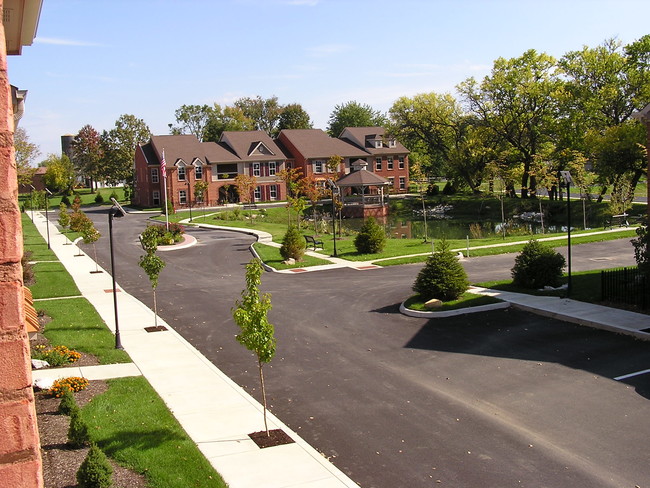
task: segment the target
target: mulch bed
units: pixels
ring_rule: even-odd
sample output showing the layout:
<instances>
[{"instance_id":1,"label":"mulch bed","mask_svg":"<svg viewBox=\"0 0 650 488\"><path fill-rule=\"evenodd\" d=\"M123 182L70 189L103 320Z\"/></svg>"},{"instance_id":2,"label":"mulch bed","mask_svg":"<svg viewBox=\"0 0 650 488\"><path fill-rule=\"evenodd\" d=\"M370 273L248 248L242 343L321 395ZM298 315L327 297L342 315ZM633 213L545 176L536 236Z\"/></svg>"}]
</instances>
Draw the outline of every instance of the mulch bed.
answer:
<instances>
[{"instance_id":1,"label":"mulch bed","mask_svg":"<svg viewBox=\"0 0 650 488\"><path fill-rule=\"evenodd\" d=\"M293 439L283 431L280 429L269 430L268 435L265 430L249 434L249 437L256 443L258 447L263 448L271 447L286 444L294 443Z\"/></svg>"},{"instance_id":2,"label":"mulch bed","mask_svg":"<svg viewBox=\"0 0 650 488\"><path fill-rule=\"evenodd\" d=\"M67 436L69 425L69 417L57 412L61 399L55 398L46 391L36 391L35 396L35 404L42 456L44 484L45 488L77 488L76 474L88 452L88 447L77 449L67 445ZM146 478L138 473L122 467L111 461L113 468L113 480L115 488L147 488ZM86 405L93 397L106 391L108 387L106 381L90 381L89 387L74 394L79 407ZM100 364L94 356L83 354L81 358L71 366L86 366ZM32 345L40 344L49 345L41 335Z\"/></svg>"}]
</instances>

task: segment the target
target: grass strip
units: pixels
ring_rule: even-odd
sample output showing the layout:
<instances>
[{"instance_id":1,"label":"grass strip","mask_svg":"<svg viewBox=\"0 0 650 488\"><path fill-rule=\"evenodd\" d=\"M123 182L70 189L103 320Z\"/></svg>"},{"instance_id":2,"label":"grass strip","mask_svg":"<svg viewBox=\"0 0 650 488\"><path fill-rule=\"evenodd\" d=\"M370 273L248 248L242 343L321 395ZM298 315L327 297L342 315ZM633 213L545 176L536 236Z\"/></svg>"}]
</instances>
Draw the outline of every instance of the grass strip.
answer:
<instances>
[{"instance_id":1,"label":"grass strip","mask_svg":"<svg viewBox=\"0 0 650 488\"><path fill-rule=\"evenodd\" d=\"M442 307L430 310L424 307L425 302L420 295L414 295L407 299L404 304L406 308L419 311L444 311L455 310L502 302L500 300L493 297L475 294L470 292L466 292L456 300L448 301L443 303Z\"/></svg>"},{"instance_id":2,"label":"grass strip","mask_svg":"<svg viewBox=\"0 0 650 488\"><path fill-rule=\"evenodd\" d=\"M133 377L108 380L109 388L105 393L94 398L83 408L82 415L90 426L91 438L108 455L119 463L146 476L151 485L157 488L219 488L227 486L218 473L213 468L169 411L158 395L144 377Z\"/></svg>"},{"instance_id":3,"label":"grass strip","mask_svg":"<svg viewBox=\"0 0 650 488\"><path fill-rule=\"evenodd\" d=\"M51 321L45 325L43 333L52 345L63 345L84 353L96 356L101 364L106 364L130 362L130 358L125 351L115 349L115 338L95 309L86 298L79 297L61 300L50 300L40 301L35 303L36 308L43 311L47 316L51 317Z\"/></svg>"},{"instance_id":4,"label":"grass strip","mask_svg":"<svg viewBox=\"0 0 650 488\"><path fill-rule=\"evenodd\" d=\"M61 262L39 262L34 265L35 279L35 283L29 287L35 299L41 299L61 297L77 296L81 294L76 284Z\"/></svg>"},{"instance_id":5,"label":"grass strip","mask_svg":"<svg viewBox=\"0 0 650 488\"><path fill-rule=\"evenodd\" d=\"M301 268L320 265L331 264L330 261L307 255L304 255L302 260L293 265L283 264L284 259L280 253L280 249L276 247L258 243L254 243L254 248L264 263L269 266L277 270L292 269Z\"/></svg>"}]
</instances>

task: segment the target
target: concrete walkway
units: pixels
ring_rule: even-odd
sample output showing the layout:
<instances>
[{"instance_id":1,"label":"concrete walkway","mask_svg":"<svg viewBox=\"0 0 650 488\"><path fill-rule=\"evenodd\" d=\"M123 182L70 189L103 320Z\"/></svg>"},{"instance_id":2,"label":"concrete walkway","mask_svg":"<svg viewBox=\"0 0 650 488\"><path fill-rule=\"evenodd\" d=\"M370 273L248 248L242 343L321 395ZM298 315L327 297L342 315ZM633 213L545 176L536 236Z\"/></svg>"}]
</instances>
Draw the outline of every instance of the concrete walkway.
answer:
<instances>
[{"instance_id":1,"label":"concrete walkway","mask_svg":"<svg viewBox=\"0 0 650 488\"><path fill-rule=\"evenodd\" d=\"M117 284L118 320L122 345L133 361L133 365L116 365L66 369L56 373L42 370L34 371L34 377L63 373L67 376L85 376L90 379L120 375L142 374L159 394L179 422L231 488L334 488L353 487L357 485L272 414L268 415L269 429L281 429L295 441L291 444L261 449L248 437L249 433L263 430L263 418L261 405L215 366L159 317L158 324L165 327L166 331L148 332L144 328L154 325L153 312L145 305L122 290ZM49 223L51 248L72 276L81 292L97 310L111 330L115 332L115 323L111 275L107 272L93 274L96 264L89 256L75 257L78 252L77 246L64 245L65 239L53 223ZM41 213L35 213L34 223L42 236L46 237L46 219Z\"/></svg>"}]
</instances>

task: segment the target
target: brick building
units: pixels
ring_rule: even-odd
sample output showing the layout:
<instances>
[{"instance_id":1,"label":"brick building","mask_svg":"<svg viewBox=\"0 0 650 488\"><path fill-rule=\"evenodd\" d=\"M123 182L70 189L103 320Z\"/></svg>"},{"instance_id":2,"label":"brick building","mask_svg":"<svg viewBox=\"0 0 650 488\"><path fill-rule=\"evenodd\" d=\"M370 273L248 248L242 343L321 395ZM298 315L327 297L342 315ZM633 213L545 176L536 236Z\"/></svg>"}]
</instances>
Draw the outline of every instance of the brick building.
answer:
<instances>
[{"instance_id":1,"label":"brick building","mask_svg":"<svg viewBox=\"0 0 650 488\"><path fill-rule=\"evenodd\" d=\"M7 55L20 55L23 46L31 45L36 33L42 4L41 0L0 0L3 13L3 25L0 31L0 153L0 396L0 486L15 488L37 488L43 486L42 467L32 384L30 353L26 326L25 299L22 277L21 259L23 252L21 217L18 205L18 188L13 140L15 128L22 108L16 104L19 98L10 83L7 68Z\"/></svg>"},{"instance_id":2,"label":"brick building","mask_svg":"<svg viewBox=\"0 0 650 488\"><path fill-rule=\"evenodd\" d=\"M168 201L178 210L199 204L210 206L240 201L234 178L239 174L253 176L256 182L252 197L254 201L286 200L286 188L277 175L283 169L289 167L301 169L303 176L310 176L323 183L334 174L325 164L331 156L337 155L343 158L337 175L342 176L354 171L353 162L360 160L368 162L368 170L388 180L388 192L406 192L408 188L408 150L398 142L386 136L382 127L346 128L339 138L331 138L321 129L302 129L282 130L275 141L262 131L228 131L223 133L218 143L200 141L193 135L152 136L149 142L138 147L135 156L136 190L132 202L143 207L162 206L165 196L160 164L164 153ZM196 202L195 185L199 180L208 184L208 190L202 202Z\"/></svg>"}]
</instances>

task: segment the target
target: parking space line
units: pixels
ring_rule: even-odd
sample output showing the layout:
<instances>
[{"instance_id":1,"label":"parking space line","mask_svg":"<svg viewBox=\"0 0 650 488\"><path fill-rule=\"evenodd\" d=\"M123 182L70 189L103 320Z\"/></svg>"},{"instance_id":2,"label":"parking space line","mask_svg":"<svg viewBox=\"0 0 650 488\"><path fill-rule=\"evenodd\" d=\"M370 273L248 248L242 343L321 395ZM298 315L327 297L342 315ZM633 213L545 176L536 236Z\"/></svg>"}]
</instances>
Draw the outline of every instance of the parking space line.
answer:
<instances>
[{"instance_id":1,"label":"parking space line","mask_svg":"<svg viewBox=\"0 0 650 488\"><path fill-rule=\"evenodd\" d=\"M614 380L620 381L628 378L648 373L650 373L650 369L645 369L647 370L644 370L628 374L617 377L614 378Z\"/></svg>"}]
</instances>

